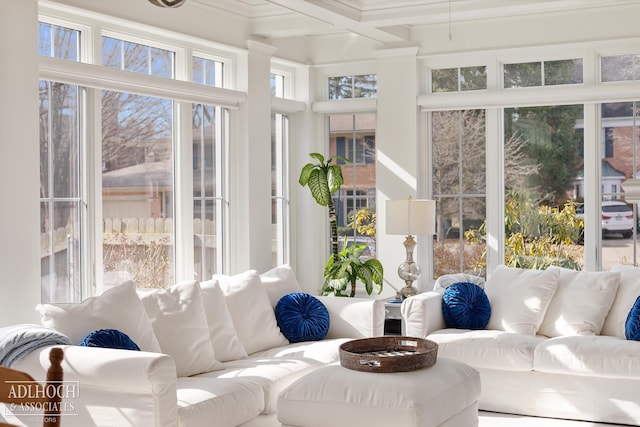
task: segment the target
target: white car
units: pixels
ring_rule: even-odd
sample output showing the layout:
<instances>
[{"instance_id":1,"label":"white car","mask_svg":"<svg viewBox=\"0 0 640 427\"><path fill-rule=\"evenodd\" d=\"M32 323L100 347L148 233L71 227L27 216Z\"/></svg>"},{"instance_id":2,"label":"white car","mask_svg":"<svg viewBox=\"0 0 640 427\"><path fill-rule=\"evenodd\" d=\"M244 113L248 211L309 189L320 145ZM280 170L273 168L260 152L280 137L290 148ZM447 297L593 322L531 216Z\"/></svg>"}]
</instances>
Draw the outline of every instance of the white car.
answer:
<instances>
[{"instance_id":1,"label":"white car","mask_svg":"<svg viewBox=\"0 0 640 427\"><path fill-rule=\"evenodd\" d=\"M634 224L633 217L633 208L623 202L617 201L602 201L601 225L603 234L621 233L624 238L632 237ZM580 217L584 218L584 205L581 205L576 208L576 214Z\"/></svg>"}]
</instances>

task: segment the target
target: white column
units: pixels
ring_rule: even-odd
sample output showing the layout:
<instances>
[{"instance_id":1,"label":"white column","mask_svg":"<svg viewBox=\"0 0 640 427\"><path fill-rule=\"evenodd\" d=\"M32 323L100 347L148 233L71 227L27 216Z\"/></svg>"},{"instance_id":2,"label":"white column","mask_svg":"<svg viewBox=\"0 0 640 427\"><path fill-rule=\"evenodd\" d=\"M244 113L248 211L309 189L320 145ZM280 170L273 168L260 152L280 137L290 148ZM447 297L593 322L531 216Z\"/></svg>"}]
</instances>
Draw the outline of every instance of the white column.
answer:
<instances>
[{"instance_id":1,"label":"white column","mask_svg":"<svg viewBox=\"0 0 640 427\"><path fill-rule=\"evenodd\" d=\"M308 155L314 151L328 156L328 138L324 124L324 116L313 112L310 107L296 115L292 130L290 150L290 188L291 192L292 244L291 262L301 287L305 291L315 295L320 293L324 279L324 267L330 254L329 243L328 208L320 206L316 203L307 187L302 187L298 181L302 167L308 163L317 162ZM311 105L311 100L319 98L321 77L314 67L306 67L296 72L296 98Z\"/></svg>"},{"instance_id":2,"label":"white column","mask_svg":"<svg viewBox=\"0 0 640 427\"><path fill-rule=\"evenodd\" d=\"M0 15L0 50L4 58L0 70L0 181L2 187L2 207L0 211L0 326L16 323L29 323L38 321L34 308L40 301L40 266L39 152L38 89L38 13L36 0L5 0L3 4L5 12Z\"/></svg>"},{"instance_id":3,"label":"white column","mask_svg":"<svg viewBox=\"0 0 640 427\"><path fill-rule=\"evenodd\" d=\"M238 85L240 90L246 90L248 95L247 102L238 110L234 136L232 135L229 151L230 202L229 209L230 242L229 273L236 273L249 269L255 269L262 273L271 268L271 112L270 61L276 49L270 45L250 39L247 43L248 50L245 64L238 64L245 69L238 72L247 74L239 76Z\"/></svg>"},{"instance_id":4,"label":"white column","mask_svg":"<svg viewBox=\"0 0 640 427\"><path fill-rule=\"evenodd\" d=\"M417 97L418 92L417 69L417 47L406 47L380 50L376 52L378 85L376 142L377 152L376 170L377 196L377 255L385 270L383 296L388 297L395 296L396 291L405 285L397 274L397 268L405 259L404 236L387 235L385 229L386 215L385 200L406 198L409 196L421 198L426 196L418 186L418 164ZM415 285L421 290L420 283L428 279L429 274L425 272L427 249L424 238L420 238L413 257L424 272Z\"/></svg>"}]
</instances>

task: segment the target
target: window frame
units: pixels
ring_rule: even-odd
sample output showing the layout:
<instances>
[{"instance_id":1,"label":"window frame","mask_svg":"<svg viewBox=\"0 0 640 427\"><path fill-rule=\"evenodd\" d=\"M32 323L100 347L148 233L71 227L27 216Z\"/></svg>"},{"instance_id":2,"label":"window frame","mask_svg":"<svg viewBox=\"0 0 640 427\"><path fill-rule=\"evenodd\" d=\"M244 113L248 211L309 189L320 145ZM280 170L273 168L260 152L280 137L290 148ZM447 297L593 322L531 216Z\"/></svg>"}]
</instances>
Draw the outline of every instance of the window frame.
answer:
<instances>
[{"instance_id":1,"label":"window frame","mask_svg":"<svg viewBox=\"0 0 640 427\"><path fill-rule=\"evenodd\" d=\"M220 143L229 145L229 115L246 100L246 93L230 89L234 82L233 73L236 55L241 51L231 48L223 50L216 44L144 26L133 26L125 21L92 13L87 17L85 13L77 15L69 8L55 9L39 4L39 21L80 31L80 53L78 62L40 56L40 80L52 81L77 85L82 94L83 115L80 144L87 149L83 152L82 165L84 175L81 180L85 194L86 220L84 224L86 236L98 236L102 217L101 192L101 168L96 166L100 157L99 150L87 141L100 139L100 90L111 90L168 99L174 102L174 168L176 175L174 202L175 206L174 245L177 253L174 258L176 281L193 279L193 254L188 253L193 246L193 221L181 221L180 218L193 218L193 202L180 203L193 198L192 181L179 177L180 171L192 169L190 120L192 103L205 103L221 108L225 113L225 133ZM152 76L113 69L101 65L101 48L103 35L137 43L141 43L175 52L174 63L174 79ZM81 299L103 292L102 273L102 238L88 237L85 244L86 262L83 272L84 285ZM225 88L205 86L190 82L193 53L198 56L223 62L224 82ZM225 200L221 203L224 213L223 218L227 218L229 192L225 192ZM220 273L224 273L228 267L226 260L218 260ZM229 228L226 221L219 226L227 235ZM223 160L221 170L228 171L227 160ZM227 254L228 248L224 247L218 252ZM228 239L223 237L224 245L228 245Z\"/></svg>"},{"instance_id":2,"label":"window frame","mask_svg":"<svg viewBox=\"0 0 640 427\"><path fill-rule=\"evenodd\" d=\"M421 134L425 135L422 144L431 145L428 128L428 113L432 111L481 108L486 110L487 148L487 223L488 237L493 244L487 246L487 271L489 275L504 259L504 229L501 218L504 218L504 193L496 190L504 187L502 162L495 159L503 159L502 142L503 138L502 121L503 108L517 106L537 106L567 104L584 104L585 147L589 144L595 148L585 153L585 185L596 190L598 194L590 194L585 201L586 209L599 212L601 193L599 181L602 137L599 103L638 100L633 94L640 93L640 81L600 82L600 56L609 56L615 54L637 54L637 48L630 48L620 53L620 43L613 41L551 46L543 46L465 53L455 55L435 55L422 58L419 62L422 75L421 81L426 82L426 89L418 96L417 105L421 112ZM568 59L583 59L583 84L531 87L514 89L504 88L501 63L509 63L545 61ZM488 84L487 91L478 91L430 93L430 69L465 67L471 65L486 65ZM584 270L597 271L601 269L601 238L597 221L585 228L585 246L598 248L585 253ZM431 188L429 167L420 170L420 181L425 188ZM430 165L428 157L420 163ZM423 156L428 156L426 148Z\"/></svg>"}]
</instances>

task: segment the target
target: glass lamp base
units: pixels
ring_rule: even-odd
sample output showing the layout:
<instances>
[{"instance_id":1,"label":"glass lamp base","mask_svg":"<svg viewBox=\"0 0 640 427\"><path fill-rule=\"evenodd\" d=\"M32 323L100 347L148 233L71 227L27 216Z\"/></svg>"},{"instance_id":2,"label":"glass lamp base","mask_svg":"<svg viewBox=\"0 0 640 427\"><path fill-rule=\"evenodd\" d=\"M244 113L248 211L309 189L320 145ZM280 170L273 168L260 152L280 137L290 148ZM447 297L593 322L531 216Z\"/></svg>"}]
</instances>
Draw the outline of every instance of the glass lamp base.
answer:
<instances>
[{"instance_id":1,"label":"glass lamp base","mask_svg":"<svg viewBox=\"0 0 640 427\"><path fill-rule=\"evenodd\" d=\"M416 288L410 285L406 285L397 292L397 298L403 300L407 298L418 294L418 292Z\"/></svg>"}]
</instances>

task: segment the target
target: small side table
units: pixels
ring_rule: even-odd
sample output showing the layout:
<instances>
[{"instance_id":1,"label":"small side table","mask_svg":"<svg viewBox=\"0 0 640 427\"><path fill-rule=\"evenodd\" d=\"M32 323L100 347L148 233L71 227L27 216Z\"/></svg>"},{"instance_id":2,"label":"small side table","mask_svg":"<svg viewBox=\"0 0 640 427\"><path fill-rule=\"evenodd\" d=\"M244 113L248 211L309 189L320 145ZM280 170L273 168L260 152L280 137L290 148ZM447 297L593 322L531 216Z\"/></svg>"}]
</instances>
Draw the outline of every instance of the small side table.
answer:
<instances>
[{"instance_id":1,"label":"small side table","mask_svg":"<svg viewBox=\"0 0 640 427\"><path fill-rule=\"evenodd\" d=\"M384 335L404 335L404 323L402 319L401 310L401 306L402 300L396 299L385 300L385 316Z\"/></svg>"}]
</instances>

